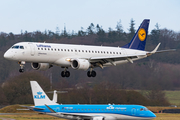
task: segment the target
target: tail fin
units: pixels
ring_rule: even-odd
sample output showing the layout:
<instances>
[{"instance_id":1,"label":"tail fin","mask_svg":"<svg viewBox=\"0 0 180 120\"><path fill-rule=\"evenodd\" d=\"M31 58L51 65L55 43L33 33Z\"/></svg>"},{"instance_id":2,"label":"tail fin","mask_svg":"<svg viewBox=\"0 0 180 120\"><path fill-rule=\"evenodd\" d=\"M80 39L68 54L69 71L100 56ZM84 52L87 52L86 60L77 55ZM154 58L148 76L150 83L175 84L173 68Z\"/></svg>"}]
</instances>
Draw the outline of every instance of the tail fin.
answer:
<instances>
[{"instance_id":1,"label":"tail fin","mask_svg":"<svg viewBox=\"0 0 180 120\"><path fill-rule=\"evenodd\" d=\"M144 19L137 31L130 42L131 43L129 43L122 47L123 48L135 49L140 50L144 50L145 48L147 35L148 33L148 29L150 20L148 19Z\"/></svg>"},{"instance_id":2,"label":"tail fin","mask_svg":"<svg viewBox=\"0 0 180 120\"><path fill-rule=\"evenodd\" d=\"M39 85L36 81L30 81L32 92L35 106L46 105L44 104L49 105L57 105L57 103L54 103L56 102L50 100L49 98Z\"/></svg>"}]
</instances>

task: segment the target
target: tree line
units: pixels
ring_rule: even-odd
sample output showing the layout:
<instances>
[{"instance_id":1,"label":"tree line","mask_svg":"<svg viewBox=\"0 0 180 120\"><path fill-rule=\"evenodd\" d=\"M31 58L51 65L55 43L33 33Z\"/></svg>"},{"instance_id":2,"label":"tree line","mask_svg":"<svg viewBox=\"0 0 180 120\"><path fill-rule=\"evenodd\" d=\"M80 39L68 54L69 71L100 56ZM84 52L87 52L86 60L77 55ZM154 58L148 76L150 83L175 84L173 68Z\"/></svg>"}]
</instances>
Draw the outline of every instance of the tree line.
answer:
<instances>
[{"instance_id":1,"label":"tree line","mask_svg":"<svg viewBox=\"0 0 180 120\"><path fill-rule=\"evenodd\" d=\"M58 95L58 103L67 104L120 104L135 104L157 106L165 106L169 105L169 102L167 101L163 92L158 90L151 90L147 92L145 93L147 94L141 94L140 92L133 90L127 90L119 89L117 85L111 82L105 82L103 81L99 84L97 84L93 86L89 85L86 85L82 87L60 88L55 90L65 90L69 92L67 93ZM33 98L30 86L30 81L35 80L33 79L37 80L40 85L46 92L50 91L50 84L49 79L45 77L41 74L39 74L35 72L31 72L23 74L19 76L14 77L9 79L3 84L1 89L0 90L1 95L0 104L33 104ZM52 98L52 94L48 94L50 98L51 100Z\"/></svg>"}]
</instances>

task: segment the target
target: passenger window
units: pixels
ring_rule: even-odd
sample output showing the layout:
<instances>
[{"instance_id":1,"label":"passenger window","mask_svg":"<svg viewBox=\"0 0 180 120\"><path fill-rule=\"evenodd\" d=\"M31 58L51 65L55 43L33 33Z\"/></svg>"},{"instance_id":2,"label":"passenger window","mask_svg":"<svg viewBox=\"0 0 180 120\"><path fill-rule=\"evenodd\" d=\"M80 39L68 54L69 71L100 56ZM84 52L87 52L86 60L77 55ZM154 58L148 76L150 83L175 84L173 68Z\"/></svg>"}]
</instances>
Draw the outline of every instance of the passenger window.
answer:
<instances>
[{"instance_id":1,"label":"passenger window","mask_svg":"<svg viewBox=\"0 0 180 120\"><path fill-rule=\"evenodd\" d=\"M40 48L37 49L40 50Z\"/></svg>"},{"instance_id":2,"label":"passenger window","mask_svg":"<svg viewBox=\"0 0 180 120\"><path fill-rule=\"evenodd\" d=\"M70 51L73 52L73 50Z\"/></svg>"},{"instance_id":3,"label":"passenger window","mask_svg":"<svg viewBox=\"0 0 180 120\"><path fill-rule=\"evenodd\" d=\"M43 48L40 49L43 50Z\"/></svg>"}]
</instances>

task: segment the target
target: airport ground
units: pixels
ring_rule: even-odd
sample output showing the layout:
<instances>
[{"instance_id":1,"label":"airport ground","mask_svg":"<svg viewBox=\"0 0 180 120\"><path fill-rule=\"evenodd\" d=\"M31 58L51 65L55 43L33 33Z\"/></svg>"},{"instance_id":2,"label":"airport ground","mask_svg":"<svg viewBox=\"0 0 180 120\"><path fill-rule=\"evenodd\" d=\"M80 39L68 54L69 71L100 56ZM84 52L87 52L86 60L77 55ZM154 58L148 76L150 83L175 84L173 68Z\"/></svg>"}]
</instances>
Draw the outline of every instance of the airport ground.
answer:
<instances>
[{"instance_id":1,"label":"airport ground","mask_svg":"<svg viewBox=\"0 0 180 120\"><path fill-rule=\"evenodd\" d=\"M35 120L42 120L46 119L47 120L53 120L57 119L58 120L65 120L67 119L63 119L54 117L48 115L38 114L26 114L28 115L24 114L20 114L18 115L0 115L0 120L30 120L28 119ZM180 114L172 114L160 113L156 113L156 116L158 116L154 119L152 120L180 120Z\"/></svg>"},{"instance_id":2,"label":"airport ground","mask_svg":"<svg viewBox=\"0 0 180 120\"><path fill-rule=\"evenodd\" d=\"M60 120L64 120L66 119L62 119L54 117L47 115L39 114L33 111L17 111L18 107L19 109L23 109L18 106L20 105L11 105L13 106L8 106L4 108L0 109L0 113L16 113L14 114L0 114L0 120L30 120L28 119L37 120L45 120L43 119L52 120L56 119ZM167 98L171 104L172 105L176 105L179 107L155 107L147 106L147 108L154 112L163 111L161 110L168 109L180 109L180 91L165 91L166 96ZM159 113L155 113L157 117L154 119L152 120L180 120L180 114Z\"/></svg>"}]
</instances>

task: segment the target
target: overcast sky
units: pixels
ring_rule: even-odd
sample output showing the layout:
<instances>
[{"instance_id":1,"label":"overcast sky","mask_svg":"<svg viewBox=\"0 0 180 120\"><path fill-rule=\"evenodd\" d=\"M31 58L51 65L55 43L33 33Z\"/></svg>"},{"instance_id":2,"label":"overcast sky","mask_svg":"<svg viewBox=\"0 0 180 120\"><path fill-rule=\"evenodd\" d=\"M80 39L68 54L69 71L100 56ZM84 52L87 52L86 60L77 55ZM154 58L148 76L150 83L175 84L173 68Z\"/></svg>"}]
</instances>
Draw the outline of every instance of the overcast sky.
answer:
<instances>
[{"instance_id":1,"label":"overcast sky","mask_svg":"<svg viewBox=\"0 0 180 120\"><path fill-rule=\"evenodd\" d=\"M74 31L77 32L83 27L85 29L92 23L95 25L99 24L104 30L108 31L109 26L110 27L115 30L118 21L120 20L124 31L128 32L129 25L132 17L135 21L135 28L136 30L144 19L150 19L150 23L149 30L150 31L155 28L155 24L158 23L160 24L160 28L164 28L171 29L177 32L180 32L180 0L0 0L0 32L19 34L23 31L33 32L38 30L42 32L46 30L56 31L56 27L59 27L60 30L63 30L64 26L65 25L68 32Z\"/></svg>"}]
</instances>

